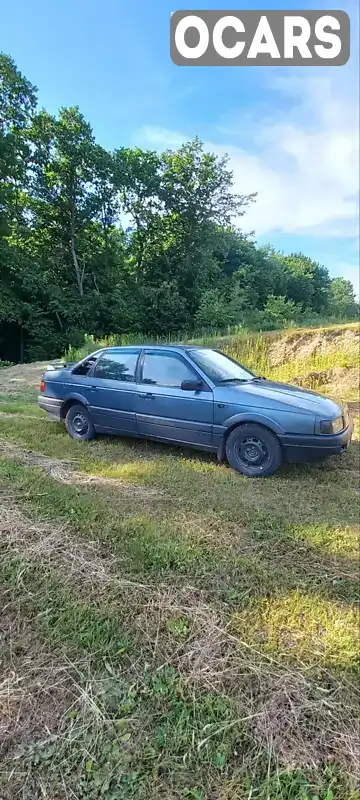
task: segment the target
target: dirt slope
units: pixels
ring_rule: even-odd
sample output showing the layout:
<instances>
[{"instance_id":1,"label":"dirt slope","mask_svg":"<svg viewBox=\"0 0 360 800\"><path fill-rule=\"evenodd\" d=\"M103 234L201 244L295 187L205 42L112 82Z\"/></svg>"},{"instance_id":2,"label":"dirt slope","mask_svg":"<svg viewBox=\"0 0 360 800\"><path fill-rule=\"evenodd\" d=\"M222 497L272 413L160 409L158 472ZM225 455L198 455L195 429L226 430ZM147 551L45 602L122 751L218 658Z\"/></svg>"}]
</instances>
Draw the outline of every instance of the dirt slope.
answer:
<instances>
[{"instance_id":1,"label":"dirt slope","mask_svg":"<svg viewBox=\"0 0 360 800\"><path fill-rule=\"evenodd\" d=\"M295 331L279 337L271 343L268 353L270 362L274 366L282 364L284 361L297 360L304 360L316 355L329 355L340 348L345 354L352 355L359 352L360 344L360 332L359 327L344 328L340 328L335 329L306 331Z\"/></svg>"}]
</instances>

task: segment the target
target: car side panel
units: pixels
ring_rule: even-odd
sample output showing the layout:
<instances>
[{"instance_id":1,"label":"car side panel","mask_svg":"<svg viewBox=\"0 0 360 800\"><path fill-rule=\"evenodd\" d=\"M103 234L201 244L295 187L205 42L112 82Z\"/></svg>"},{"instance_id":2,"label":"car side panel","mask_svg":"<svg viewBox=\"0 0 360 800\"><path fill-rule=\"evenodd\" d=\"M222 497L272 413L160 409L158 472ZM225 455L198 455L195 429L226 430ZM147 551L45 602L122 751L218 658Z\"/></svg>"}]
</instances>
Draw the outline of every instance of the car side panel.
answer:
<instances>
[{"instance_id":1,"label":"car side panel","mask_svg":"<svg viewBox=\"0 0 360 800\"><path fill-rule=\"evenodd\" d=\"M60 399L64 404L70 400L74 400L88 407L91 405L91 398L92 386L94 382L90 377L73 375L69 371L53 375L52 372L46 373L44 379L46 388L42 398L47 399L49 398Z\"/></svg>"},{"instance_id":2,"label":"car side panel","mask_svg":"<svg viewBox=\"0 0 360 800\"><path fill-rule=\"evenodd\" d=\"M157 438L173 442L193 444L199 446L203 445L208 447L212 445L213 411L213 395L211 391L186 391L176 388L153 386L138 383L137 388L136 414L139 433L144 437Z\"/></svg>"},{"instance_id":3,"label":"car side panel","mask_svg":"<svg viewBox=\"0 0 360 800\"><path fill-rule=\"evenodd\" d=\"M255 393L251 395L246 391L241 391L241 387L237 387L235 396L234 388L230 391L222 387L216 387L214 391L214 434L220 435L233 425L245 422L252 422L265 425L279 436L289 432L307 435L314 434L315 415L286 405L275 400L269 402L264 397L258 397Z\"/></svg>"},{"instance_id":4,"label":"car side panel","mask_svg":"<svg viewBox=\"0 0 360 800\"><path fill-rule=\"evenodd\" d=\"M54 398L52 399L63 401L66 395L67 391L67 386L66 382L67 378L63 377L63 370L59 373L55 372L46 372L44 376L45 384L45 391L42 396L45 398Z\"/></svg>"},{"instance_id":5,"label":"car side panel","mask_svg":"<svg viewBox=\"0 0 360 800\"><path fill-rule=\"evenodd\" d=\"M125 433L136 435L137 431L136 415L135 414L136 383L124 382L113 380L99 378L93 380L94 387L91 394L90 411L94 424L95 430L99 432Z\"/></svg>"},{"instance_id":6,"label":"car side panel","mask_svg":"<svg viewBox=\"0 0 360 800\"><path fill-rule=\"evenodd\" d=\"M39 396L39 406L52 415L61 418L61 410L64 405L71 400L84 405L89 408L91 403L92 380L86 376L79 376L73 375L68 371L63 370L57 373L52 371L45 373L44 377L45 383L45 392Z\"/></svg>"},{"instance_id":7,"label":"car side panel","mask_svg":"<svg viewBox=\"0 0 360 800\"><path fill-rule=\"evenodd\" d=\"M284 430L277 420L259 412L255 409L250 407L246 410L239 413L236 413L225 419L223 425L214 425L214 433L221 435L228 429L235 425L250 422L264 425L277 434L283 434Z\"/></svg>"}]
</instances>

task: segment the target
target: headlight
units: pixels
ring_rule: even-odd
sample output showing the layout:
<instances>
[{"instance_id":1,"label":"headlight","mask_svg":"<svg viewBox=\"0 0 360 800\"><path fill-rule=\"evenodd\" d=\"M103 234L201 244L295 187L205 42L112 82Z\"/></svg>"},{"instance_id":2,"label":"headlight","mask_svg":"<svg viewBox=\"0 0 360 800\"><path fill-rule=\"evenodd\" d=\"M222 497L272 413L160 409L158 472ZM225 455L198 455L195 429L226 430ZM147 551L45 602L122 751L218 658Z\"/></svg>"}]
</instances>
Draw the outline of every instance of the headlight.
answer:
<instances>
[{"instance_id":1,"label":"headlight","mask_svg":"<svg viewBox=\"0 0 360 800\"><path fill-rule=\"evenodd\" d=\"M336 434L343 430L344 426L343 420L342 416L340 416L334 420L324 420L320 421L320 432L323 434Z\"/></svg>"},{"instance_id":2,"label":"headlight","mask_svg":"<svg viewBox=\"0 0 360 800\"><path fill-rule=\"evenodd\" d=\"M349 412L348 407L349 406L345 405L343 407L343 417L344 427L347 428L349 424L350 420Z\"/></svg>"}]
</instances>

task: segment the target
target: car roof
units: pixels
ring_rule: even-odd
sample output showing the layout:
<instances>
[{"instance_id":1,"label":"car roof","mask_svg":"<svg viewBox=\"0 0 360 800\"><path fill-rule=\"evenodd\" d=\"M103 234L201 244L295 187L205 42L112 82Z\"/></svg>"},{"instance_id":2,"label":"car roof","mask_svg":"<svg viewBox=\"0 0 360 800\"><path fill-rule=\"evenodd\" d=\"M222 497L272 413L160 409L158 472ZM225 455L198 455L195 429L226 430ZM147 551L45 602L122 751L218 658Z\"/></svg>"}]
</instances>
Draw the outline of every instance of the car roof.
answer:
<instances>
[{"instance_id":1,"label":"car roof","mask_svg":"<svg viewBox=\"0 0 360 800\"><path fill-rule=\"evenodd\" d=\"M210 349L194 345L174 344L144 344L140 345L138 344L132 345L128 345L120 346L115 345L103 348L101 352L108 351L106 350L116 351L133 350L140 351L144 349L158 350L181 351L187 351L195 349Z\"/></svg>"}]
</instances>

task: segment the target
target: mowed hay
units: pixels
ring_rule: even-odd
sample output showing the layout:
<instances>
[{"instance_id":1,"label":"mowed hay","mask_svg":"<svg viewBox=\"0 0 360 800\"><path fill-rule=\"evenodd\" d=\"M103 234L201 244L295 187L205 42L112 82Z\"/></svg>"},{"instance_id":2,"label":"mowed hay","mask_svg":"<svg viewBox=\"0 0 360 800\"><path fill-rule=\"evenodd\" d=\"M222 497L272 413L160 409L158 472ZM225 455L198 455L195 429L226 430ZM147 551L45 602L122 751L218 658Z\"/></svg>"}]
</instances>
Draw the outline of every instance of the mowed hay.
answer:
<instances>
[{"instance_id":1,"label":"mowed hay","mask_svg":"<svg viewBox=\"0 0 360 800\"><path fill-rule=\"evenodd\" d=\"M63 484L85 486L93 484L104 485L122 491L131 495L137 495L143 499L152 498L160 493L155 489L130 484L117 478L108 478L103 476L93 475L89 475L79 472L74 469L74 462L67 460L56 459L45 457L40 453L32 451L27 451L12 443L6 442L0 442L0 452L12 457L22 464L43 469L51 478Z\"/></svg>"},{"instance_id":2,"label":"mowed hay","mask_svg":"<svg viewBox=\"0 0 360 800\"><path fill-rule=\"evenodd\" d=\"M6 544L26 558L47 568L55 567L63 572L67 580L74 581L88 592L94 585L98 591L108 584L114 571L113 559L101 557L99 551L99 547L92 543L76 541L64 525L45 523L35 523L25 516L12 498L0 494L0 540L2 545Z\"/></svg>"},{"instance_id":3,"label":"mowed hay","mask_svg":"<svg viewBox=\"0 0 360 800\"><path fill-rule=\"evenodd\" d=\"M44 740L57 734L62 717L73 703L75 695L73 681L70 677L70 665L60 658L59 654L49 651L41 640L34 635L34 629L13 609L7 609L6 594L1 594L1 601L4 608L0 622L0 642L2 654L7 653L0 661L0 764L14 757L22 748L34 742ZM13 761L13 768L15 771L17 761ZM8 790L11 798L11 783Z\"/></svg>"},{"instance_id":4,"label":"mowed hay","mask_svg":"<svg viewBox=\"0 0 360 800\"><path fill-rule=\"evenodd\" d=\"M39 388L40 379L42 374L50 362L35 362L27 364L18 364L13 366L0 369L0 394L7 394L18 393L24 390Z\"/></svg>"},{"instance_id":5,"label":"mowed hay","mask_svg":"<svg viewBox=\"0 0 360 800\"><path fill-rule=\"evenodd\" d=\"M128 602L136 637L146 644L148 662L157 670L167 665L176 670L184 686L191 691L209 691L224 694L232 701L234 713L230 726L246 725L254 740L258 753L275 758L281 768L308 767L315 769L325 762L338 764L357 782L360 751L356 712L356 683L332 674L325 665L310 670L308 665L281 663L276 652L263 653L259 642L252 643L248 634L243 639L222 611L206 603L203 594L190 585L184 588L138 584L117 573L114 561L104 557L94 545L75 540L70 531L42 523L35 524L25 517L9 497L3 497L0 516L0 537L28 563L34 563L38 568L59 571L67 585L82 595L106 602L106 592L120 586L119 602ZM2 729L5 751L10 758L14 744L42 737L44 725L48 736L56 735L59 729L65 737L68 723L64 718L64 707L72 703L76 694L69 665L61 663L36 643L35 649L25 647L26 658L15 670L7 668L2 682L4 703ZM201 750L212 733L211 729L194 743ZM137 666L130 664L128 678L136 679ZM34 728L34 709L38 702L42 706ZM301 623L306 631L305 615ZM17 720L12 734L14 714ZM50 701L44 702L49 693Z\"/></svg>"}]
</instances>

